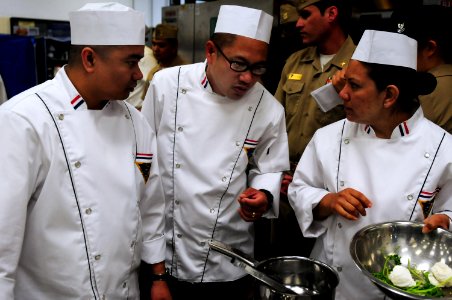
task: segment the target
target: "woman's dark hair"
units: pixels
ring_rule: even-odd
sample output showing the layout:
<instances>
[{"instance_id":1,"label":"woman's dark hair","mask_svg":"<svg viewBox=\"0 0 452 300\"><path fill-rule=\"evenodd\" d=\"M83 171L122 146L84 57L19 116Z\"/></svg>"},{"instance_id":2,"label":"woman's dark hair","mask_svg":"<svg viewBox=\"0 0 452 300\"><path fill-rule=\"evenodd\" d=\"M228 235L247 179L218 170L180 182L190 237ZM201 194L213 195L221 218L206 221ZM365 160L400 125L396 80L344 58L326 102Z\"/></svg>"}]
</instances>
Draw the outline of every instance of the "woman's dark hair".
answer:
<instances>
[{"instance_id":1,"label":"woman's dark hair","mask_svg":"<svg viewBox=\"0 0 452 300\"><path fill-rule=\"evenodd\" d=\"M418 96L430 94L436 87L436 79L432 74L424 72L418 72L410 68L405 67L380 64L361 62L368 71L368 75L375 83L378 91L382 91L389 85L394 85L398 87L399 91L399 96L396 103L396 107L399 111L411 113L419 107L419 103Z\"/></svg>"}]
</instances>

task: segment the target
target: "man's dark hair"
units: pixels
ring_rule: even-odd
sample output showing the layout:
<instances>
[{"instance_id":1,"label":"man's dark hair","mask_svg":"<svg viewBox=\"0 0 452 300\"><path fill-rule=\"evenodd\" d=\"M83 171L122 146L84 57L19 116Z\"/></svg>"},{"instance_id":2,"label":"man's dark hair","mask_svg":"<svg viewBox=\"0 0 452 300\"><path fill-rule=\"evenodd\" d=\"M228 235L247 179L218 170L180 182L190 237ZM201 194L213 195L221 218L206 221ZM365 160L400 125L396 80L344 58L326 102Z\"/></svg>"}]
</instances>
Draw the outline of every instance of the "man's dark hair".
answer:
<instances>
[{"instance_id":1,"label":"man's dark hair","mask_svg":"<svg viewBox=\"0 0 452 300\"><path fill-rule=\"evenodd\" d=\"M211 36L210 40L212 40L218 47L222 48L227 47L233 44L236 38L236 35L227 33L215 33Z\"/></svg>"},{"instance_id":2,"label":"man's dark hair","mask_svg":"<svg viewBox=\"0 0 452 300\"><path fill-rule=\"evenodd\" d=\"M92 48L96 53L98 55L102 57L107 57L110 51L116 47L122 47L120 46L113 46L107 45L109 46L98 45L94 46L86 45L71 45L69 51L69 55L68 64L73 65L81 64L81 51L86 47Z\"/></svg>"},{"instance_id":3,"label":"man's dark hair","mask_svg":"<svg viewBox=\"0 0 452 300\"><path fill-rule=\"evenodd\" d=\"M312 4L317 7L322 14L324 13L327 8L333 6L337 7L338 11L338 22L345 34L348 34L350 29L350 25L352 17L352 8L351 4L349 0L323 0Z\"/></svg>"}]
</instances>

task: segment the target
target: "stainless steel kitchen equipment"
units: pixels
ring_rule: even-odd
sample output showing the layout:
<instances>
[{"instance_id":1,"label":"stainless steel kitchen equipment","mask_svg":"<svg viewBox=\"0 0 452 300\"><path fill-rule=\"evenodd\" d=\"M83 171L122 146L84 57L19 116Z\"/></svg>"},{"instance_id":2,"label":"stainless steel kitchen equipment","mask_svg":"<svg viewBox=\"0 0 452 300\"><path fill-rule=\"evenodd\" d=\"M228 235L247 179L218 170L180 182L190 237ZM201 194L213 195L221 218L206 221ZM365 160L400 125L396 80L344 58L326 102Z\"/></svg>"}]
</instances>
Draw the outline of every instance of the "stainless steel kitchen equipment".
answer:
<instances>
[{"instance_id":1,"label":"stainless steel kitchen equipment","mask_svg":"<svg viewBox=\"0 0 452 300\"><path fill-rule=\"evenodd\" d=\"M339 276L331 267L321 262L309 258L293 256L286 256L271 258L259 262L238 250L233 248L218 241L212 240L209 243L210 248L224 255L231 257L231 263L242 268L248 273L260 281L257 287L259 299L272 300L296 300L319 299L334 299L335 295L335 289L339 282Z\"/></svg>"},{"instance_id":2,"label":"stainless steel kitchen equipment","mask_svg":"<svg viewBox=\"0 0 452 300\"><path fill-rule=\"evenodd\" d=\"M221 5L237 5L260 9L272 15L274 8L274 0L265 1L245 0L219 0L210 2L193 4L188 4L164 7L162 9L162 23L171 23L177 25L179 29L178 37L179 43L179 54L188 61L193 63L205 61L205 50L204 46L214 31L218 13Z\"/></svg>"},{"instance_id":3,"label":"stainless steel kitchen equipment","mask_svg":"<svg viewBox=\"0 0 452 300\"><path fill-rule=\"evenodd\" d=\"M452 267L452 232L439 228L427 234L422 233L423 224L414 222L402 221L375 224L363 228L354 235L350 245L350 253L356 265L363 273L367 277L386 295L393 299L432 299L432 297L420 296L408 293L402 290L381 281L372 275L372 273L381 271L385 262L385 256L392 254L397 254L401 256L402 265L407 265L409 260L411 265L416 265L416 269L425 271L429 271L432 266L438 261L442 261ZM445 297L435 299L452 300L452 288L442 288L445 293Z\"/></svg>"}]
</instances>

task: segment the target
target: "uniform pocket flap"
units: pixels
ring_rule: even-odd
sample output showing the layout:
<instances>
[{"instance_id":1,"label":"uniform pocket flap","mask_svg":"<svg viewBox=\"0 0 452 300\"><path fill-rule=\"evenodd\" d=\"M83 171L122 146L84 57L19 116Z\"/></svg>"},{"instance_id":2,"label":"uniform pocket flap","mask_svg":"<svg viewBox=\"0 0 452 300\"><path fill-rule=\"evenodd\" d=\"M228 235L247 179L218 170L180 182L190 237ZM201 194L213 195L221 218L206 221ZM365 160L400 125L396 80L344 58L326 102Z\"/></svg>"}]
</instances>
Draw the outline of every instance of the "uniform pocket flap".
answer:
<instances>
[{"instance_id":1,"label":"uniform pocket flap","mask_svg":"<svg viewBox=\"0 0 452 300\"><path fill-rule=\"evenodd\" d=\"M299 93L302 91L304 84L304 82L302 82L299 80L287 80L284 85L283 88L283 89L286 94L290 94Z\"/></svg>"}]
</instances>

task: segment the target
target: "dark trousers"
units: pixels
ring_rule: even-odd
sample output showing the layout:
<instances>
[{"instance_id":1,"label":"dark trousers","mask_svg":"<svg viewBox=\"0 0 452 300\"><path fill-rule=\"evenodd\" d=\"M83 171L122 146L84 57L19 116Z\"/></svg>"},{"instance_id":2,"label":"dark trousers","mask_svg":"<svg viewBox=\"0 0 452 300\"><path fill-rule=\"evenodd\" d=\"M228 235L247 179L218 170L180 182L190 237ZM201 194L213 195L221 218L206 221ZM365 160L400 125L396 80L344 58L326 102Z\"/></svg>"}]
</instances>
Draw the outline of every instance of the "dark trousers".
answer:
<instances>
[{"instance_id":1,"label":"dark trousers","mask_svg":"<svg viewBox=\"0 0 452 300\"><path fill-rule=\"evenodd\" d=\"M250 276L246 276L235 281L223 282L192 283L184 281L180 281L173 277L171 277L167 282L174 300L189 300L193 299L200 300L252 300L258 298L254 298L254 291L256 286L255 279Z\"/></svg>"},{"instance_id":2,"label":"dark trousers","mask_svg":"<svg viewBox=\"0 0 452 300\"><path fill-rule=\"evenodd\" d=\"M206 283L192 283L184 281L180 281L170 275L167 281L173 300L178 300L185 299L190 300L194 299L199 300L250 300L259 299L254 297L256 286L257 288L256 280L249 275L235 281ZM149 279L152 272L149 265L142 261L139 274L140 294L140 300L149 300L152 283Z\"/></svg>"}]
</instances>

